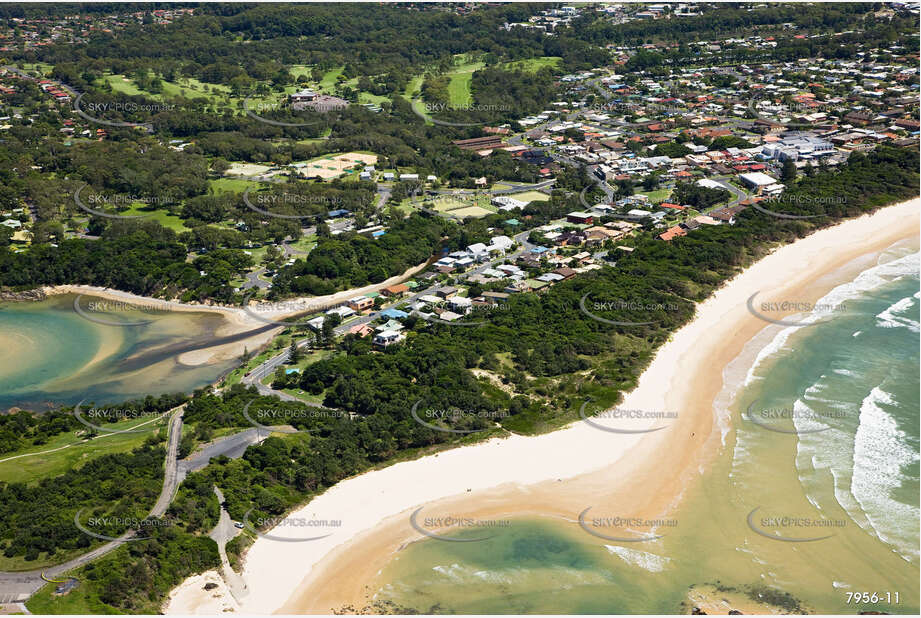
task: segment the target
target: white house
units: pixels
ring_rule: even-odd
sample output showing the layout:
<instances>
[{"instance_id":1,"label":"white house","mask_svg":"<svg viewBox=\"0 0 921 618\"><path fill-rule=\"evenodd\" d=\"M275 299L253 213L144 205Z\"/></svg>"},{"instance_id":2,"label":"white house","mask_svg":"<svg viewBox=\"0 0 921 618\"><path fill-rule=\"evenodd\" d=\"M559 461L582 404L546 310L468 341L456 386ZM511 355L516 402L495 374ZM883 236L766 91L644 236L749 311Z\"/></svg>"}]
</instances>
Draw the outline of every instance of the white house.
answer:
<instances>
[{"instance_id":1,"label":"white house","mask_svg":"<svg viewBox=\"0 0 921 618\"><path fill-rule=\"evenodd\" d=\"M341 306L339 307L333 308L326 311L326 315L339 315L343 319L354 315L355 311L347 306Z\"/></svg>"},{"instance_id":2,"label":"white house","mask_svg":"<svg viewBox=\"0 0 921 618\"><path fill-rule=\"evenodd\" d=\"M448 304L451 310L465 316L472 308L472 299L465 297L456 296L449 299Z\"/></svg>"},{"instance_id":3,"label":"white house","mask_svg":"<svg viewBox=\"0 0 921 618\"><path fill-rule=\"evenodd\" d=\"M405 335L395 330L387 330L376 334L372 341L373 345L384 348L401 341L405 338Z\"/></svg>"}]
</instances>

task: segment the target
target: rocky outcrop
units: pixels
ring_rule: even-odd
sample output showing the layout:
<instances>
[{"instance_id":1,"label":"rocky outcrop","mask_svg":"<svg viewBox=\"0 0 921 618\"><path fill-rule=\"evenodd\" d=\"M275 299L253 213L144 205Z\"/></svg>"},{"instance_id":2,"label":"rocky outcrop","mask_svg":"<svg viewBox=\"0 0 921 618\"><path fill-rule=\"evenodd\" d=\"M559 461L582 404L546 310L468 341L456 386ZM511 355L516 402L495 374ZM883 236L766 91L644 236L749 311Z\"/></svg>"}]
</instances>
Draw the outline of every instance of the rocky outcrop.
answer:
<instances>
[{"instance_id":1,"label":"rocky outcrop","mask_svg":"<svg viewBox=\"0 0 921 618\"><path fill-rule=\"evenodd\" d=\"M0 289L0 301L41 301L46 299L47 295L41 287L29 290L21 291L15 291Z\"/></svg>"}]
</instances>

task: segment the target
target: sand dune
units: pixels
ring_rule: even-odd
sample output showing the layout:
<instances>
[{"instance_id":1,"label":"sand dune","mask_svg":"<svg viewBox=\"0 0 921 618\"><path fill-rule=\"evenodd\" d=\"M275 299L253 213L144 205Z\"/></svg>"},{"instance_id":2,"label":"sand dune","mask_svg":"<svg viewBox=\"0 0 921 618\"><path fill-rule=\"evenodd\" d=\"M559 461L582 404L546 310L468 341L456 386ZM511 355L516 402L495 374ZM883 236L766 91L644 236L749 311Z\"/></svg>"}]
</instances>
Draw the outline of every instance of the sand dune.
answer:
<instances>
[{"instance_id":1,"label":"sand dune","mask_svg":"<svg viewBox=\"0 0 921 618\"><path fill-rule=\"evenodd\" d=\"M421 506L428 515L487 518L540 515L574 521L587 506L599 514L654 518L666 515L681 498L684 488L706 470L708 462L717 454L721 439L713 401L723 387L722 370L767 323L748 312L746 301L757 291L761 300L814 302L838 283L855 275L862 267L859 257L879 252L903 238L917 236L920 200L916 199L828 228L777 250L743 272L698 307L696 319L673 335L619 407L650 411L678 411L660 432L628 435L604 432L581 421L547 435L493 440L373 471L341 482L291 515L295 517L342 520L342 526L323 540L298 543L258 539L248 553L243 574L250 592L236 609L246 613L327 613L348 606L360 610L374 591L367 584L404 544L424 538L410 526L409 515ZM200 586L200 580L190 580L176 589L164 611L175 614L207 613L213 602L202 604L186 588ZM292 538L303 532L292 528L273 530L272 535ZM650 427L663 421L648 420ZM617 422L601 419L598 424Z\"/></svg>"}]
</instances>

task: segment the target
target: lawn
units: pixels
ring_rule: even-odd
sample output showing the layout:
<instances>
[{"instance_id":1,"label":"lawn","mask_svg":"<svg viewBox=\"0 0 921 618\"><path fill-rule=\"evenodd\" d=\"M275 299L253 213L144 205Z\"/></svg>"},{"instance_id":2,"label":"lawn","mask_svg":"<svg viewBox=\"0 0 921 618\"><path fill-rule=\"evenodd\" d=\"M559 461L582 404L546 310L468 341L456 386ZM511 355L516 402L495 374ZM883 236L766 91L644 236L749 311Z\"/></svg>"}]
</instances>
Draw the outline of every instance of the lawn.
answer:
<instances>
[{"instance_id":1,"label":"lawn","mask_svg":"<svg viewBox=\"0 0 921 618\"><path fill-rule=\"evenodd\" d=\"M108 74L102 78L114 91L131 96L139 95L143 94L152 97L156 96L152 94L138 89L134 82L121 74Z\"/></svg>"},{"instance_id":2,"label":"lawn","mask_svg":"<svg viewBox=\"0 0 921 618\"><path fill-rule=\"evenodd\" d=\"M44 75L50 74L54 68L52 64L50 64L39 62L33 63L23 63L20 65L23 71L38 71Z\"/></svg>"},{"instance_id":3,"label":"lawn","mask_svg":"<svg viewBox=\"0 0 921 618\"><path fill-rule=\"evenodd\" d=\"M526 202L537 201L550 201L550 196L539 191L526 191L521 193L510 194L509 197Z\"/></svg>"},{"instance_id":4,"label":"lawn","mask_svg":"<svg viewBox=\"0 0 921 618\"><path fill-rule=\"evenodd\" d=\"M447 213L449 216L461 218L472 217L480 218L494 213L495 212L478 206L472 206L453 210Z\"/></svg>"},{"instance_id":5,"label":"lawn","mask_svg":"<svg viewBox=\"0 0 921 618\"><path fill-rule=\"evenodd\" d=\"M119 213L124 216L143 216L147 220L153 220L158 222L164 227L172 229L177 232L189 231L189 228L186 227L180 217L171 214L164 209L149 209L146 204L140 203L135 203L128 209Z\"/></svg>"},{"instance_id":6,"label":"lawn","mask_svg":"<svg viewBox=\"0 0 921 618\"><path fill-rule=\"evenodd\" d=\"M203 97L214 103L219 99L223 100L229 98L234 101L239 100L230 96L230 88L221 84L205 83L193 78L181 78L178 83L163 81L162 84L164 94L171 96L181 96L185 98L196 98Z\"/></svg>"},{"instance_id":7,"label":"lawn","mask_svg":"<svg viewBox=\"0 0 921 618\"><path fill-rule=\"evenodd\" d=\"M107 74L103 76L102 81L109 84L114 91L129 95L143 95L153 99L161 99L165 96L170 97L175 97L179 96L190 99L199 98L206 98L213 104L221 103L225 105L230 104L240 99L230 97L230 88L220 84L207 83L191 78L182 78L177 82L161 81L162 93L153 93L139 89L134 81L122 74Z\"/></svg>"},{"instance_id":8,"label":"lawn","mask_svg":"<svg viewBox=\"0 0 921 618\"><path fill-rule=\"evenodd\" d=\"M411 199L408 198L403 200L398 204L392 200L387 203L387 207L391 207L403 213L407 216L411 214L416 210L415 206Z\"/></svg>"},{"instance_id":9,"label":"lawn","mask_svg":"<svg viewBox=\"0 0 921 618\"><path fill-rule=\"evenodd\" d=\"M497 209L490 202L490 196L481 194L474 197L468 194L464 194L454 195L446 194L437 197L432 203L427 205L443 215L454 217L482 217L494 213Z\"/></svg>"},{"instance_id":10,"label":"lawn","mask_svg":"<svg viewBox=\"0 0 921 618\"><path fill-rule=\"evenodd\" d=\"M501 65L501 68L505 70L519 70L527 72L534 72L546 67L551 67L555 68L563 58L554 56L545 56L543 57L533 58L509 62Z\"/></svg>"},{"instance_id":11,"label":"lawn","mask_svg":"<svg viewBox=\"0 0 921 618\"><path fill-rule=\"evenodd\" d=\"M320 89L327 92L332 91L338 83L338 78L342 73L345 67L344 66L340 66L325 73L319 84Z\"/></svg>"},{"instance_id":12,"label":"lawn","mask_svg":"<svg viewBox=\"0 0 921 618\"><path fill-rule=\"evenodd\" d=\"M58 476L71 469L77 468L90 459L107 454L130 451L138 447L161 427L165 426L165 420L154 420L150 417L145 417L102 426L119 430L130 429L142 425L150 430L137 433L111 434L101 433L99 437L89 440L84 440L73 432L66 432L53 437L46 444L23 451L18 451L0 456L0 481L9 482L36 482L42 479Z\"/></svg>"},{"instance_id":13,"label":"lawn","mask_svg":"<svg viewBox=\"0 0 921 618\"><path fill-rule=\"evenodd\" d=\"M312 249L316 247L317 241L317 235L308 235L300 238L296 241L289 244L294 250L309 253ZM292 257L302 257L304 256L296 255Z\"/></svg>"},{"instance_id":14,"label":"lawn","mask_svg":"<svg viewBox=\"0 0 921 618\"><path fill-rule=\"evenodd\" d=\"M243 193L248 188L252 190L258 190L261 185L258 181L238 178L221 178L219 179L210 179L209 184L212 192L216 194L221 193Z\"/></svg>"},{"instance_id":15,"label":"lawn","mask_svg":"<svg viewBox=\"0 0 921 618\"><path fill-rule=\"evenodd\" d=\"M638 194L645 195L649 198L650 202L655 203L660 203L666 201L671 194L673 189L658 189L658 190L647 192L638 192Z\"/></svg>"},{"instance_id":16,"label":"lawn","mask_svg":"<svg viewBox=\"0 0 921 618\"><path fill-rule=\"evenodd\" d=\"M296 368L302 370L309 365L325 359L335 355L337 353L332 350L313 350L304 355L297 363L290 365L282 365L286 370ZM317 395L310 394L299 388L284 388L284 392L304 401L321 404L326 393L321 393ZM275 377L273 373L262 380L263 384L270 386Z\"/></svg>"},{"instance_id":17,"label":"lawn","mask_svg":"<svg viewBox=\"0 0 921 618\"><path fill-rule=\"evenodd\" d=\"M409 80L403 94L403 97L410 100L414 99L421 89L422 84L424 80L424 75L417 75Z\"/></svg>"},{"instance_id":18,"label":"lawn","mask_svg":"<svg viewBox=\"0 0 921 618\"><path fill-rule=\"evenodd\" d=\"M31 613L49 615L53 614L74 615L111 614L117 613L100 601L97 595L88 590L86 585L80 584L65 596L59 596L54 593L57 583L49 583L39 590L27 603L27 607ZM64 580L64 575L57 579Z\"/></svg>"},{"instance_id":19,"label":"lawn","mask_svg":"<svg viewBox=\"0 0 921 618\"><path fill-rule=\"evenodd\" d=\"M307 77L309 79L311 78L312 74L313 65L291 65L288 70L291 75L296 79L303 76Z\"/></svg>"},{"instance_id":20,"label":"lawn","mask_svg":"<svg viewBox=\"0 0 921 618\"><path fill-rule=\"evenodd\" d=\"M389 102L390 98L385 96L379 95L375 95L369 92L363 91L359 93L359 103L363 104L368 103L379 105L384 102Z\"/></svg>"},{"instance_id":21,"label":"lawn","mask_svg":"<svg viewBox=\"0 0 921 618\"><path fill-rule=\"evenodd\" d=\"M460 65L447 73L450 79L448 86L449 101L452 105L459 106L470 105L472 102L471 85L473 73L486 65L482 62L474 62Z\"/></svg>"}]
</instances>

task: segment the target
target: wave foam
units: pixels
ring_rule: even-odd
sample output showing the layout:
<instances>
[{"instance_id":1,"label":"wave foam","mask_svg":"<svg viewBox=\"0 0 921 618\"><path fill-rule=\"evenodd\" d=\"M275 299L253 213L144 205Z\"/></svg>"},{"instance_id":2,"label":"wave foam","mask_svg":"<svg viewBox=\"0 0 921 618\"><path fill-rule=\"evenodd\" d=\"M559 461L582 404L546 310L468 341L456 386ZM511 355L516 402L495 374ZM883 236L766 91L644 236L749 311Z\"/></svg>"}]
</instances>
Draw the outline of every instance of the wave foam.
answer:
<instances>
[{"instance_id":1,"label":"wave foam","mask_svg":"<svg viewBox=\"0 0 921 618\"><path fill-rule=\"evenodd\" d=\"M893 499L890 493L902 485L904 479L902 469L918 460L918 454L907 444L907 435L899 429L895 420L881 405L897 405L890 394L876 386L863 401L860 408L859 424L854 440L854 464L851 487L851 493L860 505L868 520L871 528L878 538L896 547L903 556L910 559L905 553L918 558L917 538L913 538L919 517L918 508Z\"/></svg>"}]
</instances>

